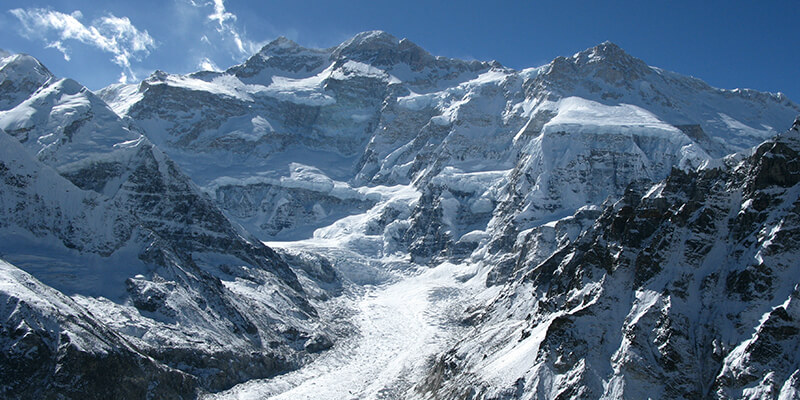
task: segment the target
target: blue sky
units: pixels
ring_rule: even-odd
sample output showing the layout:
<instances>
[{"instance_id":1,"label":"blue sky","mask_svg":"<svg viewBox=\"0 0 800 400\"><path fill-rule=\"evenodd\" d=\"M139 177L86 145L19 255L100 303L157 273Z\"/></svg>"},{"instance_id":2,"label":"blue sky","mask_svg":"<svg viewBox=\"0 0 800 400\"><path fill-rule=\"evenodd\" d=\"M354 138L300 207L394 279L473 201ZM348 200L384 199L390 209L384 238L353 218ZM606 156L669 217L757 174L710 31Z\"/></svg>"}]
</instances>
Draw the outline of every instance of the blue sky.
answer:
<instances>
[{"instance_id":1,"label":"blue sky","mask_svg":"<svg viewBox=\"0 0 800 400\"><path fill-rule=\"evenodd\" d=\"M120 80L139 81L156 69L183 74L205 68L226 68L245 59L268 41L282 35L310 47L331 47L361 31L382 29L400 38L407 37L435 55L497 61L514 69L542 65L560 55L567 56L609 39L648 64L698 77L721 88L744 87L773 92L781 91L800 103L800 3L796 0L752 1L492 1L327 1L151 0L99 2L86 0L5 0L0 17L0 48L35 55L57 75L71 77L95 90Z\"/></svg>"}]
</instances>

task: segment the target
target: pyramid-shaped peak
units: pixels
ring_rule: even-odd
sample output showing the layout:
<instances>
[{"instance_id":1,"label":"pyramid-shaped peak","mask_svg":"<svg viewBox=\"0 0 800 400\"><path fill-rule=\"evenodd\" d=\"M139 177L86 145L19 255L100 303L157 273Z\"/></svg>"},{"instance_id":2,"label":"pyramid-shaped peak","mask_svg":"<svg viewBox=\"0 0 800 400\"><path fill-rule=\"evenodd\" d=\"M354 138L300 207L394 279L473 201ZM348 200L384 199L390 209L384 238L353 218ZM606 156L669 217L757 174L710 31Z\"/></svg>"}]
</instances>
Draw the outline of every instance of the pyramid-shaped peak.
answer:
<instances>
[{"instance_id":1,"label":"pyramid-shaped peak","mask_svg":"<svg viewBox=\"0 0 800 400\"><path fill-rule=\"evenodd\" d=\"M338 46L333 53L333 57L339 59L345 58L378 66L389 66L401 63L409 64L413 69L420 68L433 62L435 58L426 51L408 39L399 40L394 36L383 31L366 31L358 34Z\"/></svg>"},{"instance_id":2,"label":"pyramid-shaped peak","mask_svg":"<svg viewBox=\"0 0 800 400\"><path fill-rule=\"evenodd\" d=\"M50 83L54 79L54 75L40 62L34 57L24 54L14 54L9 56L0 58L0 110L4 110L12 108L28 97L40 88Z\"/></svg>"},{"instance_id":3,"label":"pyramid-shaped peak","mask_svg":"<svg viewBox=\"0 0 800 400\"><path fill-rule=\"evenodd\" d=\"M32 56L25 54L14 54L7 57L0 58L0 82L14 82L14 85L18 85L23 82L30 92L52 80L54 76L39 60Z\"/></svg>"},{"instance_id":4,"label":"pyramid-shaped peak","mask_svg":"<svg viewBox=\"0 0 800 400\"><path fill-rule=\"evenodd\" d=\"M372 31L367 31L359 33L341 44L338 48L350 48L373 47L383 47L381 46L396 47L400 41L396 37L384 31L378 30L374 30Z\"/></svg>"},{"instance_id":5,"label":"pyramid-shaped peak","mask_svg":"<svg viewBox=\"0 0 800 400\"><path fill-rule=\"evenodd\" d=\"M0 66L0 70L4 71L6 75L11 74L12 69L17 74L33 74L44 77L49 78L53 77L53 75L39 60L32 56L19 53L21 54L10 54L4 58L3 62Z\"/></svg>"},{"instance_id":6,"label":"pyramid-shaped peak","mask_svg":"<svg viewBox=\"0 0 800 400\"><path fill-rule=\"evenodd\" d=\"M650 67L642 60L630 55L613 42L606 41L593 47L589 48L574 55L569 61L579 70L589 74L592 70L597 74L607 76L609 71L624 71L625 79L636 79L645 75L650 71ZM610 75L620 75L615 72Z\"/></svg>"},{"instance_id":7,"label":"pyramid-shaped peak","mask_svg":"<svg viewBox=\"0 0 800 400\"><path fill-rule=\"evenodd\" d=\"M272 50L283 49L292 49L300 47L297 43L288 38L284 36L280 36L273 40L262 47L261 52Z\"/></svg>"},{"instance_id":8,"label":"pyramid-shaped peak","mask_svg":"<svg viewBox=\"0 0 800 400\"><path fill-rule=\"evenodd\" d=\"M615 52L624 51L622 48L613 42L608 40L606 40L594 47L592 48L604 52Z\"/></svg>"},{"instance_id":9,"label":"pyramid-shaped peak","mask_svg":"<svg viewBox=\"0 0 800 400\"><path fill-rule=\"evenodd\" d=\"M150 82L165 82L169 75L170 74L162 70L158 69L154 71L145 80L145 81Z\"/></svg>"},{"instance_id":10,"label":"pyramid-shaped peak","mask_svg":"<svg viewBox=\"0 0 800 400\"><path fill-rule=\"evenodd\" d=\"M292 47L297 46L297 43L288 38L284 36L279 36L268 44L268 46L270 46L277 47L275 46L284 47Z\"/></svg>"},{"instance_id":11,"label":"pyramid-shaped peak","mask_svg":"<svg viewBox=\"0 0 800 400\"><path fill-rule=\"evenodd\" d=\"M252 57L257 59L273 57L282 57L312 54L321 55L328 55L331 50L327 49L307 48L284 36L280 36L265 45Z\"/></svg>"},{"instance_id":12,"label":"pyramid-shaped peak","mask_svg":"<svg viewBox=\"0 0 800 400\"><path fill-rule=\"evenodd\" d=\"M573 81L577 79L597 79L615 85L623 85L629 82L641 79L652 73L652 69L643 61L630 55L617 45L608 40L595 46L577 53L570 57L558 57L552 61L546 73L547 78L552 81Z\"/></svg>"},{"instance_id":13,"label":"pyramid-shaped peak","mask_svg":"<svg viewBox=\"0 0 800 400\"><path fill-rule=\"evenodd\" d=\"M601 61L616 62L640 62L642 61L628 54L620 47L616 44L610 41L604 41L604 42L576 54L574 58L579 61L588 62L597 62Z\"/></svg>"}]
</instances>

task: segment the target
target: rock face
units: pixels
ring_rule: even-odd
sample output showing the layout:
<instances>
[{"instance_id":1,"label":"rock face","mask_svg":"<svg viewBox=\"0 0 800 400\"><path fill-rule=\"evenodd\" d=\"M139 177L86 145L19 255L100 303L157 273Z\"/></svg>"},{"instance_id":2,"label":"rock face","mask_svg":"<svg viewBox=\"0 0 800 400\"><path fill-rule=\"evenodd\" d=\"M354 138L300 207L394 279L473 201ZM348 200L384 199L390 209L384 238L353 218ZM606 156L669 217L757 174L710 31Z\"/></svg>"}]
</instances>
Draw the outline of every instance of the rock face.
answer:
<instances>
[{"instance_id":1,"label":"rock face","mask_svg":"<svg viewBox=\"0 0 800 400\"><path fill-rule=\"evenodd\" d=\"M517 71L492 63L435 57L411 42L379 31L362 33L331 49L307 49L285 38L276 39L240 65L224 71L176 75L158 71L136 85L113 85L94 94L71 79L58 79L31 56L0 54L0 253L4 303L0 367L3 395L60 393L67 381L96 392L98 397L192 397L297 368L336 344L335 318L348 315L336 298L359 284L374 284L397 269L444 263L469 264L480 283L488 306L469 310L462 320L472 330L437 359L414 396L436 398L794 398L798 392L798 241L799 121L787 134L782 131L800 112L800 107L780 94L714 89L699 80L651 67L608 42L540 67ZM104 377L88 372L95 367L124 371L125 377ZM299 241L277 253L262 242Z\"/></svg>"},{"instance_id":2,"label":"rock face","mask_svg":"<svg viewBox=\"0 0 800 400\"><path fill-rule=\"evenodd\" d=\"M800 222L800 163L800 132L792 130L760 145L750 157L728 157L721 166L689 172L675 170L664 180L652 186L632 186L622 199L605 207L592 226L545 258L533 254L552 239L529 233L503 292L484 310L474 331L440 359L419 391L440 398L792 398L797 392L799 333L797 306L800 287L797 280L800 255L797 227ZM579 213L557 224L566 224L580 218Z\"/></svg>"}]
</instances>

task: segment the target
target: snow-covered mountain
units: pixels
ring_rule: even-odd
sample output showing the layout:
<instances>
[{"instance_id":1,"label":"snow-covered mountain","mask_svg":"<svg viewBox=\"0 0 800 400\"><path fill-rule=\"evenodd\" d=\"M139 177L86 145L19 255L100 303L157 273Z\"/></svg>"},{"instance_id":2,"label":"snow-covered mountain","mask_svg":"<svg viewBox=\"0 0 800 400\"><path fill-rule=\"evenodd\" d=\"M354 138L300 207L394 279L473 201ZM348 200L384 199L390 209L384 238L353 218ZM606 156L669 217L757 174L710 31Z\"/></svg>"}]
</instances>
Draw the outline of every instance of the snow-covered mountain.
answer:
<instances>
[{"instance_id":1,"label":"snow-covered mountain","mask_svg":"<svg viewBox=\"0 0 800 400\"><path fill-rule=\"evenodd\" d=\"M46 398L58 395L64 398L194 398L196 383L192 376L164 366L143 353L121 334L111 329L78 303L56 290L43 284L27 273L0 259L0 297L2 304L0 318L3 328L0 332L0 375L3 379L1 392L4 398Z\"/></svg>"},{"instance_id":2,"label":"snow-covered mountain","mask_svg":"<svg viewBox=\"0 0 800 400\"><path fill-rule=\"evenodd\" d=\"M211 200L168 158L89 90L69 79L56 79L32 57L15 55L3 60L0 98L13 105L0 111L0 209L1 256L52 288L70 296L110 329L121 333L144 354L194 376L204 389L220 390L246 379L269 376L299 365L310 349L327 342L324 326L316 326L317 312L295 273L281 257L224 216ZM45 393L56 393L56 386L45 386ZM91 360L94 353L80 355Z\"/></svg>"},{"instance_id":3,"label":"snow-covered mountain","mask_svg":"<svg viewBox=\"0 0 800 400\"><path fill-rule=\"evenodd\" d=\"M474 230L506 231L505 235L489 232L496 241L512 241L518 231L570 214L583 205L600 203L609 195L620 195L630 181L663 179L673 166L689 169L729 153L751 147L785 129L800 108L783 96L744 90L715 90L699 80L652 68L609 42L538 68L515 72L496 63L468 62L432 56L406 39L399 40L383 32L364 32L332 49L306 49L284 38L273 41L246 62L221 73L205 72L181 76L157 72L138 85L114 85L98 93L116 111L135 120L156 144L174 159L230 216L264 240L301 238L347 214L359 213L372 203L346 189L376 185L414 184L424 191L433 190L418 207L440 208L444 216L425 229L404 235L413 252L423 258L435 256L446 247L476 245L459 240ZM445 203L459 216L448 219ZM439 182L454 189L441 192Z\"/></svg>"},{"instance_id":4,"label":"snow-covered mountain","mask_svg":"<svg viewBox=\"0 0 800 400\"><path fill-rule=\"evenodd\" d=\"M572 241L564 235L561 244L546 257L531 255L554 238L534 232L528 235L502 292L486 307L471 317L476 328L439 359L419 391L435 398L664 398L787 399L799 396L800 356L800 235L800 119L794 129L764 143L747 157L731 156L717 167L688 172L675 169L666 179L654 185L631 187L622 199L606 206L594 223ZM579 212L544 229L558 232L582 218Z\"/></svg>"},{"instance_id":5,"label":"snow-covered mountain","mask_svg":"<svg viewBox=\"0 0 800 400\"><path fill-rule=\"evenodd\" d=\"M88 320L93 328L82 330L106 343L80 347L81 360L94 360L111 351L139 367L131 372L166 387L184 386L162 396L190 396L232 388L214 397L341 398L777 398L798 393L796 300L797 272L797 132L784 133L800 108L781 94L712 88L699 80L649 66L608 42L536 68L517 71L493 62L466 61L434 56L408 40L376 31L362 33L330 49L307 49L285 38L276 39L243 63L223 71L176 75L158 71L138 84L112 85L94 94L70 79L57 79L33 57L7 54L0 58L0 237L0 257L8 262L10 304L36 304L23 320L50 319L47 336L35 328L22 329L59 348L53 332L73 330L63 320ZM16 332L2 338L5 349L27 345ZM44 300L20 291L32 281ZM40 369L62 362L48 352ZM19 323L12 306L3 328ZM59 315L43 304L69 304ZM4 389L9 396L22 388L17 383Z\"/></svg>"}]
</instances>

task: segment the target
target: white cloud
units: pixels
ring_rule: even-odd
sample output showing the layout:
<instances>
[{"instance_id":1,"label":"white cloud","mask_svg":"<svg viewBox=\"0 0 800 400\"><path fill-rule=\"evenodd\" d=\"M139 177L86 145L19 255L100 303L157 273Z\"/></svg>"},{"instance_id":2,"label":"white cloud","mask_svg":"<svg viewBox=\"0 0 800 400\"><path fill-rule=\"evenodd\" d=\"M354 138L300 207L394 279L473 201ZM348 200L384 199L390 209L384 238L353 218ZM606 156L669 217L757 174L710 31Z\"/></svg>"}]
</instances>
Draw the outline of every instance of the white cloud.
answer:
<instances>
[{"instance_id":1,"label":"white cloud","mask_svg":"<svg viewBox=\"0 0 800 400\"><path fill-rule=\"evenodd\" d=\"M227 12L224 4L224 0L214 0L213 7L214 5L214 13L208 16L209 20L216 21L220 24L218 30L223 31L226 27L226 21L236 21L237 17L233 14L229 12Z\"/></svg>"},{"instance_id":2,"label":"white cloud","mask_svg":"<svg viewBox=\"0 0 800 400\"><path fill-rule=\"evenodd\" d=\"M66 61L70 61L71 59L69 54L67 50L61 41L53 41L55 42L48 43L46 47L49 48L54 48L60 51Z\"/></svg>"},{"instance_id":3,"label":"white cloud","mask_svg":"<svg viewBox=\"0 0 800 400\"><path fill-rule=\"evenodd\" d=\"M238 57L249 56L253 54L259 50L262 44L250 40L246 38L245 34L241 32L236 23L238 19L236 15L227 10L223 0L214 0L211 2L203 2L191 0L187 0L187 3L197 8L204 8L211 7L212 9L206 18L215 24L216 31L221 35L223 40L231 40ZM205 35L200 40L210 44L209 36Z\"/></svg>"},{"instance_id":4,"label":"white cloud","mask_svg":"<svg viewBox=\"0 0 800 400\"><path fill-rule=\"evenodd\" d=\"M47 47L54 48L62 52L66 60L70 60L68 49L63 45L66 40L74 40L100 49L113 55L112 61L124 69L121 74L120 83L129 80L137 80L131 66L131 60L139 60L142 55L147 56L156 45L154 40L147 31L141 31L136 28L127 17L117 17L111 14L95 20L87 26L79 20L83 17L81 11L76 11L70 14L39 8L15 9L9 11L22 22L25 36L42 38L47 43Z\"/></svg>"}]
</instances>

